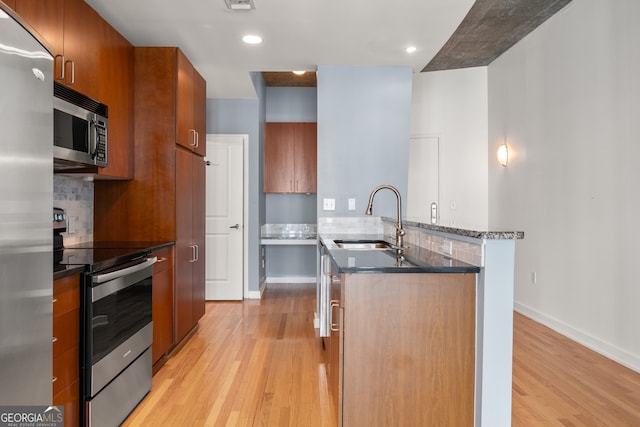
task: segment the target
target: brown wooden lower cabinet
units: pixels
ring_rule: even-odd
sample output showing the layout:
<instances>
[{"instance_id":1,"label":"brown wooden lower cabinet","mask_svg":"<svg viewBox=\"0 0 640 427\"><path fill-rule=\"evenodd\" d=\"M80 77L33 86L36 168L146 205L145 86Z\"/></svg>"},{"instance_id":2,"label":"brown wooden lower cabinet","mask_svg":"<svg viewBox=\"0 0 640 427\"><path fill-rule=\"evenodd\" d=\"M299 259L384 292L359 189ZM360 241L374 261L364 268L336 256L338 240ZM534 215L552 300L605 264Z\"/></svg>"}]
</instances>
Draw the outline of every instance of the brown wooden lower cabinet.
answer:
<instances>
[{"instance_id":1,"label":"brown wooden lower cabinet","mask_svg":"<svg viewBox=\"0 0 640 427\"><path fill-rule=\"evenodd\" d=\"M150 255L157 257L158 261L154 264L152 281L153 285L152 305L153 327L152 361L153 365L169 352L172 347L174 342L173 335L173 297L174 293L173 278L173 267L174 263L173 246L169 246L155 251Z\"/></svg>"},{"instance_id":2,"label":"brown wooden lower cabinet","mask_svg":"<svg viewBox=\"0 0 640 427\"><path fill-rule=\"evenodd\" d=\"M338 343L334 346L334 336L331 337L330 353L338 352L339 370L330 365L330 376L337 372L339 386L335 387L336 378L328 378L335 397L337 387L340 426L472 426L474 422L475 334L475 274L437 274L404 273L400 274L344 274L331 287L339 290L339 308L333 308L334 329L339 328Z\"/></svg>"},{"instance_id":3,"label":"brown wooden lower cabinet","mask_svg":"<svg viewBox=\"0 0 640 427\"><path fill-rule=\"evenodd\" d=\"M64 426L79 426L79 396L80 392L79 373L79 334L80 278L79 274L64 278L55 280L53 288L53 375L53 405L59 405L64 406Z\"/></svg>"},{"instance_id":4,"label":"brown wooden lower cabinet","mask_svg":"<svg viewBox=\"0 0 640 427\"><path fill-rule=\"evenodd\" d=\"M178 343L195 327L205 311L204 277L205 267L205 247L204 243L205 225L205 163L203 158L182 148L176 147L176 227L175 300L175 338Z\"/></svg>"}]
</instances>

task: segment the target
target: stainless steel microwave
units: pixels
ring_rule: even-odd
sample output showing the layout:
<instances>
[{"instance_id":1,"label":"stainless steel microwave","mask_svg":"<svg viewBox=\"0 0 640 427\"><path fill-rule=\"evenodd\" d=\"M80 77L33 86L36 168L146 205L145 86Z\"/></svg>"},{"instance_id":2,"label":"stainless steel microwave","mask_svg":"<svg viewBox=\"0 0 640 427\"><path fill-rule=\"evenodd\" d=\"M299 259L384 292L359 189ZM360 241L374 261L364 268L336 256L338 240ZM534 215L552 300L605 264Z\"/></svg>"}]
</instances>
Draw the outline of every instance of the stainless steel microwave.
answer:
<instances>
[{"instance_id":1,"label":"stainless steel microwave","mask_svg":"<svg viewBox=\"0 0 640 427\"><path fill-rule=\"evenodd\" d=\"M106 167L108 163L108 107L76 91L56 82L54 86L53 106L54 110L54 167L57 171L78 169L90 166Z\"/></svg>"}]
</instances>

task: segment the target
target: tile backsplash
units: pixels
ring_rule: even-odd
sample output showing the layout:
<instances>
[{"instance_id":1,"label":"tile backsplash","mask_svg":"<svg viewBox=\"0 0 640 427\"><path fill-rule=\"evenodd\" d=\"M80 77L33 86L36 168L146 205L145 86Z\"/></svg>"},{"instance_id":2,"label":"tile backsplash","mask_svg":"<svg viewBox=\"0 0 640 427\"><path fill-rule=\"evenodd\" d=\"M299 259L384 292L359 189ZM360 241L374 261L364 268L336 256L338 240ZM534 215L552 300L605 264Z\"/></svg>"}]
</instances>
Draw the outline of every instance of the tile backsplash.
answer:
<instances>
[{"instance_id":1,"label":"tile backsplash","mask_svg":"<svg viewBox=\"0 0 640 427\"><path fill-rule=\"evenodd\" d=\"M383 231L383 225L381 217L366 216L364 217L318 217L318 232L322 234L348 233L349 234L381 234Z\"/></svg>"},{"instance_id":2,"label":"tile backsplash","mask_svg":"<svg viewBox=\"0 0 640 427\"><path fill-rule=\"evenodd\" d=\"M449 238L439 235L431 233L427 230L416 227L405 226L406 235L405 236L405 242L424 248L443 255L452 257L475 266L482 266L484 265L482 244L472 243ZM395 238L395 227L393 223L386 221L384 223L384 234L391 238Z\"/></svg>"},{"instance_id":3,"label":"tile backsplash","mask_svg":"<svg viewBox=\"0 0 640 427\"><path fill-rule=\"evenodd\" d=\"M93 181L89 181L78 178L72 178L58 175L54 175L54 184L53 195L54 207L58 207L64 209L67 215L67 232L63 233L65 245L87 242L93 240L93 217L94 185Z\"/></svg>"}]
</instances>

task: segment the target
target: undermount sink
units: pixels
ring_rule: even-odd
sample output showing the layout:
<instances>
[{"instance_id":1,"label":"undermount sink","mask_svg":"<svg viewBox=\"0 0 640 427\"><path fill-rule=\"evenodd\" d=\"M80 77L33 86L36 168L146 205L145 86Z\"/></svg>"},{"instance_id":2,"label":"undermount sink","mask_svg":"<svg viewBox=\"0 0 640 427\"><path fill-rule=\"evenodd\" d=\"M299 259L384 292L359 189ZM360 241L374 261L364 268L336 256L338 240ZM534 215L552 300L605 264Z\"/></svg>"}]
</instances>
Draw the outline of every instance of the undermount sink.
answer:
<instances>
[{"instance_id":1,"label":"undermount sink","mask_svg":"<svg viewBox=\"0 0 640 427\"><path fill-rule=\"evenodd\" d=\"M382 250L391 249L395 246L385 241L381 240L366 241L364 240L333 240L336 246L343 249L358 250Z\"/></svg>"}]
</instances>

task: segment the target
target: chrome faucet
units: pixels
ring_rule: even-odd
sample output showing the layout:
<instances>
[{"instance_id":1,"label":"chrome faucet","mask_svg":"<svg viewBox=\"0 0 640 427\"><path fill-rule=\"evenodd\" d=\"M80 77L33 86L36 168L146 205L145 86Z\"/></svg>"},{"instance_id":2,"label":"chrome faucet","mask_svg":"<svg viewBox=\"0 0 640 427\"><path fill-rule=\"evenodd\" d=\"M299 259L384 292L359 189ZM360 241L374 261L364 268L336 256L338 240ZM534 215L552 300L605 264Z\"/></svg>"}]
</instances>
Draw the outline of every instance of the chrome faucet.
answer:
<instances>
[{"instance_id":1,"label":"chrome faucet","mask_svg":"<svg viewBox=\"0 0 640 427\"><path fill-rule=\"evenodd\" d=\"M406 233L403 227L402 219L401 196L398 190L393 186L385 184L378 186L372 190L371 194L370 194L367 208L365 212L366 215L372 215L373 199L376 193L380 190L385 188L391 190L395 194L397 201L397 220L395 225L396 233L396 245L397 249L402 249L403 245L403 237Z\"/></svg>"}]
</instances>

